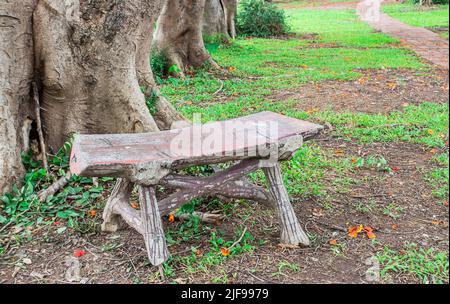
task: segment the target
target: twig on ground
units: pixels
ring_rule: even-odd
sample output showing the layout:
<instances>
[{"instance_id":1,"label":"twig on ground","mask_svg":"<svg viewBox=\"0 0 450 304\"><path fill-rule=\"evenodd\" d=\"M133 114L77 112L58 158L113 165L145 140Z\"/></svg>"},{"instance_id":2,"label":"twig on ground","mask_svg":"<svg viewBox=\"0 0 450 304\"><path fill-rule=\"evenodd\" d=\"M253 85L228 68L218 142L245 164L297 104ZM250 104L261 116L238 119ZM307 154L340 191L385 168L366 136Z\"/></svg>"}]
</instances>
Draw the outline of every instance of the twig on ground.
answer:
<instances>
[{"instance_id":1,"label":"twig on ground","mask_svg":"<svg viewBox=\"0 0 450 304\"><path fill-rule=\"evenodd\" d=\"M47 155L46 151L46 147L42 130L42 125L40 113L40 107L39 94L38 90L37 85L34 81L32 84L35 106L35 110L36 120L37 130L39 138L40 148L41 146L42 159L44 168L48 171Z\"/></svg>"},{"instance_id":2,"label":"twig on ground","mask_svg":"<svg viewBox=\"0 0 450 304\"><path fill-rule=\"evenodd\" d=\"M247 229L249 228L245 227L239 239L231 245L228 249L229 250L230 250L238 244L240 243L244 236L247 231Z\"/></svg>"},{"instance_id":3,"label":"twig on ground","mask_svg":"<svg viewBox=\"0 0 450 304\"><path fill-rule=\"evenodd\" d=\"M199 217L202 222L209 223L217 225L220 225L222 220L226 217L225 216L221 214L212 213L194 212L192 214L188 214L174 215L180 219L187 220L192 215L198 217Z\"/></svg>"},{"instance_id":4,"label":"twig on ground","mask_svg":"<svg viewBox=\"0 0 450 304\"><path fill-rule=\"evenodd\" d=\"M49 187L47 189L41 190L38 194L38 198L39 202L46 201L48 197L52 196L67 185L70 179L71 175L72 174L68 173L67 174L59 179Z\"/></svg>"},{"instance_id":5,"label":"twig on ground","mask_svg":"<svg viewBox=\"0 0 450 304\"><path fill-rule=\"evenodd\" d=\"M221 92L224 86L224 82L220 79L217 80L220 81L221 85L219 89L214 93L213 92L213 96L214 96Z\"/></svg>"}]
</instances>

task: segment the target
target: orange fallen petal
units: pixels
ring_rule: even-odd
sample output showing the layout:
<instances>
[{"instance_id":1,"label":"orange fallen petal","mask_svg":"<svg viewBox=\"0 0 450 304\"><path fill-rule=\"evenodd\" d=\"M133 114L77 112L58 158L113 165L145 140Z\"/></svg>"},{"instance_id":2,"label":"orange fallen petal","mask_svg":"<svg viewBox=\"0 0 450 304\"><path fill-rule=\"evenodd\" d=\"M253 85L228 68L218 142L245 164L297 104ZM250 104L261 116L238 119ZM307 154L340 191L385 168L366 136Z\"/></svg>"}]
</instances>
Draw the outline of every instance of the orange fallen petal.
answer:
<instances>
[{"instance_id":1,"label":"orange fallen petal","mask_svg":"<svg viewBox=\"0 0 450 304\"><path fill-rule=\"evenodd\" d=\"M95 210L91 210L90 209L89 214L91 217L95 217L97 215L97 211Z\"/></svg>"},{"instance_id":2,"label":"orange fallen petal","mask_svg":"<svg viewBox=\"0 0 450 304\"><path fill-rule=\"evenodd\" d=\"M134 209L139 209L139 207L138 203L134 202L131 202L131 207Z\"/></svg>"},{"instance_id":3,"label":"orange fallen petal","mask_svg":"<svg viewBox=\"0 0 450 304\"><path fill-rule=\"evenodd\" d=\"M333 245L337 245L337 240L333 239L329 241L329 244L335 246Z\"/></svg>"},{"instance_id":4,"label":"orange fallen petal","mask_svg":"<svg viewBox=\"0 0 450 304\"><path fill-rule=\"evenodd\" d=\"M349 232L349 234L348 235L353 238L357 238L358 236L358 232L354 231L353 232Z\"/></svg>"},{"instance_id":5,"label":"orange fallen petal","mask_svg":"<svg viewBox=\"0 0 450 304\"><path fill-rule=\"evenodd\" d=\"M375 239L376 237L376 235L372 232L367 232L367 237L370 239Z\"/></svg>"},{"instance_id":6,"label":"orange fallen petal","mask_svg":"<svg viewBox=\"0 0 450 304\"><path fill-rule=\"evenodd\" d=\"M175 217L174 214L170 214L168 220L171 224L172 223L175 221Z\"/></svg>"},{"instance_id":7,"label":"orange fallen petal","mask_svg":"<svg viewBox=\"0 0 450 304\"><path fill-rule=\"evenodd\" d=\"M366 232L373 232L373 228L371 227L367 226L362 229Z\"/></svg>"},{"instance_id":8,"label":"orange fallen petal","mask_svg":"<svg viewBox=\"0 0 450 304\"><path fill-rule=\"evenodd\" d=\"M427 129L429 130L427 131L429 135L433 135L434 133L435 132L431 129Z\"/></svg>"},{"instance_id":9,"label":"orange fallen petal","mask_svg":"<svg viewBox=\"0 0 450 304\"><path fill-rule=\"evenodd\" d=\"M225 257L230 255L230 251L229 250L225 248L221 248L221 252L222 256L226 256Z\"/></svg>"},{"instance_id":10,"label":"orange fallen petal","mask_svg":"<svg viewBox=\"0 0 450 304\"><path fill-rule=\"evenodd\" d=\"M353 238L357 238L358 234L359 234L358 229L358 227L352 227L348 229L348 235Z\"/></svg>"},{"instance_id":11,"label":"orange fallen petal","mask_svg":"<svg viewBox=\"0 0 450 304\"><path fill-rule=\"evenodd\" d=\"M398 225L397 224L393 224L392 227L393 230L397 230L398 229Z\"/></svg>"},{"instance_id":12,"label":"orange fallen petal","mask_svg":"<svg viewBox=\"0 0 450 304\"><path fill-rule=\"evenodd\" d=\"M364 226L362 224L358 227L357 232L359 233L363 231L364 230Z\"/></svg>"}]
</instances>

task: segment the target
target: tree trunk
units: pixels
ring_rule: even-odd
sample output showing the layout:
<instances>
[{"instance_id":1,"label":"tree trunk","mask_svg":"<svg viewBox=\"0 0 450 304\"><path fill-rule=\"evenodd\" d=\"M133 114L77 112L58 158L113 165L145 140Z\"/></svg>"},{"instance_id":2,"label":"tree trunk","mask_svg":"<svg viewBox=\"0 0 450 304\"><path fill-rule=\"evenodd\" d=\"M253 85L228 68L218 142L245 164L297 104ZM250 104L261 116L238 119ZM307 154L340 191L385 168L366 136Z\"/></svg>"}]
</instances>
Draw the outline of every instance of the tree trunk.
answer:
<instances>
[{"instance_id":1,"label":"tree trunk","mask_svg":"<svg viewBox=\"0 0 450 304\"><path fill-rule=\"evenodd\" d=\"M223 39L227 40L230 38L236 38L235 19L237 11L237 0L206 0L205 10L204 14L203 25L203 34L209 36L222 36Z\"/></svg>"},{"instance_id":2,"label":"tree trunk","mask_svg":"<svg viewBox=\"0 0 450 304\"><path fill-rule=\"evenodd\" d=\"M165 5L158 20L155 38L155 44L157 51L164 53L168 60L168 66L176 65L180 71L174 73L184 77L184 72L190 67L198 68L207 63L218 69L217 65L211 58L204 45L202 34L202 26L203 14L205 6L205 0L167 0Z\"/></svg>"},{"instance_id":3,"label":"tree trunk","mask_svg":"<svg viewBox=\"0 0 450 304\"><path fill-rule=\"evenodd\" d=\"M73 133L110 133L149 132L170 128L174 122L185 120L159 93L154 81L150 66L150 59L153 25L162 8L162 0L39 0L22 0L0 0L0 189L2 193L8 190L14 177L20 177L23 171L19 152L26 147L29 127L22 127L24 119L30 124L34 116L30 106L30 84L35 78L39 85L42 122L46 143L52 152L56 152ZM155 109L154 118L146 107L146 99L153 96ZM21 134L23 128L25 136Z\"/></svg>"},{"instance_id":4,"label":"tree trunk","mask_svg":"<svg viewBox=\"0 0 450 304\"><path fill-rule=\"evenodd\" d=\"M32 111L30 94L33 77L33 50L32 27L32 15L36 0L24 0L20 1L10 0L0 0L0 194L10 190L11 185L24 171L21 161L20 151L28 149L29 131L31 127L31 123L34 116Z\"/></svg>"}]
</instances>

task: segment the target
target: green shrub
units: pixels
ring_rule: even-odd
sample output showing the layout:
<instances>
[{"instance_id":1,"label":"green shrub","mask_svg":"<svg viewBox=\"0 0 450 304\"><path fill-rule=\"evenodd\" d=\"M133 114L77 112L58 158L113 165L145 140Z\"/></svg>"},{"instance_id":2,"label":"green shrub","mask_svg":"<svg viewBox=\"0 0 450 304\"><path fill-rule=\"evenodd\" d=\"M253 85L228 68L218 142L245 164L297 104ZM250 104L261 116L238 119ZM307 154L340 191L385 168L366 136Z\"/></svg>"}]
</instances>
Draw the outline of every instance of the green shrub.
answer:
<instances>
[{"instance_id":1,"label":"green shrub","mask_svg":"<svg viewBox=\"0 0 450 304\"><path fill-rule=\"evenodd\" d=\"M161 83L161 80L166 73L167 62L167 57L164 52L153 50L151 60L151 68L153 72L155 79L157 83Z\"/></svg>"},{"instance_id":2,"label":"green shrub","mask_svg":"<svg viewBox=\"0 0 450 304\"><path fill-rule=\"evenodd\" d=\"M442 5L449 4L449 0L430 0L428 1L422 1L422 3L427 4L431 3L437 5ZM412 2L415 4L420 4L421 0L413 0Z\"/></svg>"},{"instance_id":3,"label":"green shrub","mask_svg":"<svg viewBox=\"0 0 450 304\"><path fill-rule=\"evenodd\" d=\"M237 17L237 21L236 25L238 33L245 36L264 37L276 36L285 34L289 32L289 27L286 21L286 17L284 11L277 8L277 6L264 0L243 0Z\"/></svg>"}]
</instances>

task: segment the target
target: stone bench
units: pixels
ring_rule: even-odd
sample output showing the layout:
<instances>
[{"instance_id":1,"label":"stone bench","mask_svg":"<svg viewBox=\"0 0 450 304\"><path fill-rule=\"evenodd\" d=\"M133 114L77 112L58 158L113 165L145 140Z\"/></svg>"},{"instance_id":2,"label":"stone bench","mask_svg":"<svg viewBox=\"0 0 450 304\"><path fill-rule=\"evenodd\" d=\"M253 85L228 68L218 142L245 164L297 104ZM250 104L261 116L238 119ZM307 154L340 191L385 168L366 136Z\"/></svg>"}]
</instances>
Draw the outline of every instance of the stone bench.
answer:
<instances>
[{"instance_id":1,"label":"stone bench","mask_svg":"<svg viewBox=\"0 0 450 304\"><path fill-rule=\"evenodd\" d=\"M113 232L117 230L121 219L143 235L150 262L155 266L163 263L169 258L161 217L169 214L184 204L197 197L216 196L254 201L276 209L278 213L281 233L281 243L295 245L309 245L309 241L295 214L283 182L279 161L288 160L302 146L303 142L317 136L323 128L319 125L270 112L263 112L236 119L191 126L186 128L143 134L77 135L74 141L70 161L70 169L73 174L88 177L118 177L118 181L106 205L103 215L102 231ZM181 170L193 166L218 164L221 163L233 163L230 167L209 177L197 177L178 173ZM248 181L244 176L262 168L268 181L269 191ZM165 198L157 202L154 188L159 185L177 190ZM130 196L136 183L139 187L140 210L133 209L130 204Z\"/></svg>"}]
</instances>

